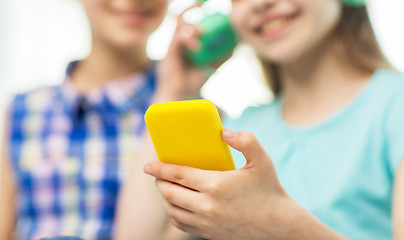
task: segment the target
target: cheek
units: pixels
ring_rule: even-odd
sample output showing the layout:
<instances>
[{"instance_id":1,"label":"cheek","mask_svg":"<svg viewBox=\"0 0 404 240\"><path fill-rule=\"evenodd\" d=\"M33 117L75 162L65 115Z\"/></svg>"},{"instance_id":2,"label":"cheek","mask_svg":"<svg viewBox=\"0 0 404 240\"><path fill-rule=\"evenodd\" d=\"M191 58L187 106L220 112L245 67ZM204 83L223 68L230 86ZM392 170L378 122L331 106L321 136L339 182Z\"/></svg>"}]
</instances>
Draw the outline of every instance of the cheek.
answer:
<instances>
[{"instance_id":1,"label":"cheek","mask_svg":"<svg viewBox=\"0 0 404 240\"><path fill-rule=\"evenodd\" d=\"M306 15L304 21L305 26L308 26L304 30L305 30L307 41L317 44L322 41L326 40L331 33L336 27L340 20L341 11L341 7L338 1L330 0L320 0L324 2L316 2L317 4L313 5L306 11Z\"/></svg>"},{"instance_id":2,"label":"cheek","mask_svg":"<svg viewBox=\"0 0 404 240\"><path fill-rule=\"evenodd\" d=\"M313 0L308 2L305 7L305 11L306 19L309 24L313 26L313 28L318 30L321 32L330 32L336 25L339 21L342 10L342 4L337 0Z\"/></svg>"},{"instance_id":3,"label":"cheek","mask_svg":"<svg viewBox=\"0 0 404 240\"><path fill-rule=\"evenodd\" d=\"M301 17L293 33L282 42L281 40L278 47L275 51L283 54L289 58L289 60L296 59L303 55L308 54L317 46L324 43L326 44L332 31L334 30L340 19L341 9L339 2L335 0L311 0L313 1L308 1L303 5Z\"/></svg>"},{"instance_id":4,"label":"cheek","mask_svg":"<svg viewBox=\"0 0 404 240\"><path fill-rule=\"evenodd\" d=\"M158 10L157 8L156 13L156 21L158 27L164 19L167 14L168 6L168 1L166 0L161 0L156 2Z\"/></svg>"},{"instance_id":5,"label":"cheek","mask_svg":"<svg viewBox=\"0 0 404 240\"><path fill-rule=\"evenodd\" d=\"M156 4L162 9L164 10L162 11L166 11L168 7L169 3L169 1L167 0L158 0Z\"/></svg>"},{"instance_id":6,"label":"cheek","mask_svg":"<svg viewBox=\"0 0 404 240\"><path fill-rule=\"evenodd\" d=\"M108 8L107 4L107 0L82 0L82 5L87 15L91 28L94 30L104 25L108 18L107 13L107 8Z\"/></svg>"},{"instance_id":7,"label":"cheek","mask_svg":"<svg viewBox=\"0 0 404 240\"><path fill-rule=\"evenodd\" d=\"M92 15L96 15L100 10L100 9L104 9L107 8L108 4L108 0L81 0L82 5L87 13Z\"/></svg>"},{"instance_id":8,"label":"cheek","mask_svg":"<svg viewBox=\"0 0 404 240\"><path fill-rule=\"evenodd\" d=\"M238 35L243 39L244 39L246 34L248 31L247 21L246 20L245 13L240 7L236 7L234 5L230 16L232 24Z\"/></svg>"}]
</instances>

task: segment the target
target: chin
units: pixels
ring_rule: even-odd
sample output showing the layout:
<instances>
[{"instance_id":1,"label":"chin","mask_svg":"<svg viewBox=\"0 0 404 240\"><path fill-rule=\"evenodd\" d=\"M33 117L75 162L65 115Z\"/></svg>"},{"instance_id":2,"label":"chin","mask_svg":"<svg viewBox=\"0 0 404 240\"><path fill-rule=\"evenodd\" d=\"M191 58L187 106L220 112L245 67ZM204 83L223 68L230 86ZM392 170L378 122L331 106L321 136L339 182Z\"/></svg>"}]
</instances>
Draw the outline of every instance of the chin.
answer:
<instances>
[{"instance_id":1,"label":"chin","mask_svg":"<svg viewBox=\"0 0 404 240\"><path fill-rule=\"evenodd\" d=\"M295 62L299 57L299 53L291 48L275 48L270 50L264 51L258 51L258 56L265 61L271 62L272 63L281 65L288 64Z\"/></svg>"},{"instance_id":2,"label":"chin","mask_svg":"<svg viewBox=\"0 0 404 240\"><path fill-rule=\"evenodd\" d=\"M135 36L127 35L125 36L115 36L114 40L113 41L115 46L116 46L121 49L132 49L140 47L144 47L147 42L147 38L149 37L142 36L138 36L134 35Z\"/></svg>"}]
</instances>

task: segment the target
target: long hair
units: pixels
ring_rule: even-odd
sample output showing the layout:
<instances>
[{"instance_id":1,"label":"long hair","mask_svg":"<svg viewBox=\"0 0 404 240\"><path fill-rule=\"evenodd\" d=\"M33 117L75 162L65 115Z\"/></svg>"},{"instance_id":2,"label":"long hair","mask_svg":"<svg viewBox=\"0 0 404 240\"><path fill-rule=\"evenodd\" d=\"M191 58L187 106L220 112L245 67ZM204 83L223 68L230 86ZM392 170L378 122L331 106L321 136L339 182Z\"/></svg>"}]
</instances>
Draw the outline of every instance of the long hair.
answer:
<instances>
[{"instance_id":1,"label":"long hair","mask_svg":"<svg viewBox=\"0 0 404 240\"><path fill-rule=\"evenodd\" d=\"M342 53L344 58L354 67L365 72L373 72L379 68L393 68L383 53L377 40L369 18L368 12L366 7L355 7L343 6L341 18L334 31L336 37L342 44ZM270 88L276 97L282 92L282 81L278 66L276 64L260 59L260 61L263 71L264 76L268 82Z\"/></svg>"}]
</instances>

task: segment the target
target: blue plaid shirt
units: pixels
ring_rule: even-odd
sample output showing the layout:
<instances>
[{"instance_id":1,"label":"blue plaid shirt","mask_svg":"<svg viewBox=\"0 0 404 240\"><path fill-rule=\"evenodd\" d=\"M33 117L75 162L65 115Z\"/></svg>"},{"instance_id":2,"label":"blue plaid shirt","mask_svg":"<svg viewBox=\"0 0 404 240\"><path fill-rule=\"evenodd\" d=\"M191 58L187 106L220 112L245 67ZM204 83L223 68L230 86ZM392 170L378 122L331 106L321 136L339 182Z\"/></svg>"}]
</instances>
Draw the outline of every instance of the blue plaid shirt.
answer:
<instances>
[{"instance_id":1,"label":"blue plaid shirt","mask_svg":"<svg viewBox=\"0 0 404 240\"><path fill-rule=\"evenodd\" d=\"M60 235L69 236L79 236L85 239L112 239L117 198L122 180L127 172L129 163L136 160L136 155L141 146L140 136L144 127L143 116L149 105L155 84L155 67L144 73L112 81L102 88L86 96L79 94L70 80L70 76L77 62L68 65L66 80L60 86L43 88L16 96L11 108L10 120L11 126L9 135L10 149L9 154L16 178L18 189L18 200L16 238L27 240Z\"/></svg>"}]
</instances>

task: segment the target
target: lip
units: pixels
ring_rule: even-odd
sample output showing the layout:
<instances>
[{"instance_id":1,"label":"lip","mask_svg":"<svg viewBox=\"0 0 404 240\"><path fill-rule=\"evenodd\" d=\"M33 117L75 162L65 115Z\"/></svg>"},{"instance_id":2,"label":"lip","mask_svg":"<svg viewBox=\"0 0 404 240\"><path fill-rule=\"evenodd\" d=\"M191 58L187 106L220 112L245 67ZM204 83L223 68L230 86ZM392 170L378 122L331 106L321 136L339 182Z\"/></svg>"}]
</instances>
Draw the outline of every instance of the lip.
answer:
<instances>
[{"instance_id":1,"label":"lip","mask_svg":"<svg viewBox=\"0 0 404 240\"><path fill-rule=\"evenodd\" d=\"M253 27L253 31L261 38L267 40L272 40L280 37L287 33L293 26L300 14L300 12L296 11L297 12L289 13L284 13L272 14L267 16L263 18ZM269 32L267 32L263 31L263 27L267 24L273 21L279 20L280 19L286 19L287 22L285 23L280 27Z\"/></svg>"},{"instance_id":2,"label":"lip","mask_svg":"<svg viewBox=\"0 0 404 240\"><path fill-rule=\"evenodd\" d=\"M135 12L125 11L117 11L116 14L118 21L127 26L133 27L137 27L145 25L147 21L150 17L152 14L152 12L150 11L144 11L138 12L140 11Z\"/></svg>"}]
</instances>

